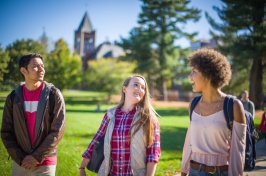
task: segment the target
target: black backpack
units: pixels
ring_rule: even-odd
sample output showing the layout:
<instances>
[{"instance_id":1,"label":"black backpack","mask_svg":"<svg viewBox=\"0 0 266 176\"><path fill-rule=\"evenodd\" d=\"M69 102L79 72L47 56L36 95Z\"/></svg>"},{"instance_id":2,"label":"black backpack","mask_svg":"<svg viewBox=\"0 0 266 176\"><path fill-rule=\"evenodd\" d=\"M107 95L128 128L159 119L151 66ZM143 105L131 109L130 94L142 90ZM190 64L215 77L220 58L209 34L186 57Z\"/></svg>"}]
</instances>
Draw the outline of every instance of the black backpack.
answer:
<instances>
[{"instance_id":1,"label":"black backpack","mask_svg":"<svg viewBox=\"0 0 266 176\"><path fill-rule=\"evenodd\" d=\"M247 126L246 139L245 159L245 163L244 170L247 171L253 170L255 166L256 160L256 152L255 143L258 136L258 135L254 127L254 125L253 118L251 113L245 110L245 114ZM233 124L233 119L234 121L233 112L233 106L234 100L236 97L231 95L227 95L224 102L224 113L227 124L227 126L232 132ZM192 100L190 110L190 120L191 122L191 117L193 110L197 104L201 97L202 96L197 96Z\"/></svg>"}]
</instances>

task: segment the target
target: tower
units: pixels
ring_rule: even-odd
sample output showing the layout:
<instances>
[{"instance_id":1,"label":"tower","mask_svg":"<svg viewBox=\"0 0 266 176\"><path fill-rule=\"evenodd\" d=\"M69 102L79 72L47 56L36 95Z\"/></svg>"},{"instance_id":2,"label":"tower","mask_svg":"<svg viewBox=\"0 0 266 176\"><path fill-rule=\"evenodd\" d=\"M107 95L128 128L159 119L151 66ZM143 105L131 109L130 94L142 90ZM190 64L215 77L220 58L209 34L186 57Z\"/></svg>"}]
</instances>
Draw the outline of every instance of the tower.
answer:
<instances>
[{"instance_id":1,"label":"tower","mask_svg":"<svg viewBox=\"0 0 266 176\"><path fill-rule=\"evenodd\" d=\"M88 17L87 12L86 12L78 28L75 32L75 37L74 48L79 55L81 56L83 63L83 70L85 70L88 68L87 59L92 53L94 51L95 47L95 30L93 30L92 26Z\"/></svg>"}]
</instances>

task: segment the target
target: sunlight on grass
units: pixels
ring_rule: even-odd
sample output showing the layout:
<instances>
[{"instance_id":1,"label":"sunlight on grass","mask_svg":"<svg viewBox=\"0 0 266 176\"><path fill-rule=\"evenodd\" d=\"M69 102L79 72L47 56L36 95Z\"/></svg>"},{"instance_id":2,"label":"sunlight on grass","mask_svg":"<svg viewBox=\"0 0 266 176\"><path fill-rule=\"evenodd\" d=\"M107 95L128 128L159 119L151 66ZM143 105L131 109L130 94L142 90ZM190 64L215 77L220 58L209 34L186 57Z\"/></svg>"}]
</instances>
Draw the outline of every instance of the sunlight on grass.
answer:
<instances>
[{"instance_id":1,"label":"sunlight on grass","mask_svg":"<svg viewBox=\"0 0 266 176\"><path fill-rule=\"evenodd\" d=\"M116 105L106 105L107 95L106 93L97 92L79 91L67 90L69 91L63 91L63 95L66 103L66 124L65 133L63 138L59 145L58 152L58 162L56 171L56 175L60 176L71 175L78 175L78 169L82 158L81 156L88 146L94 135L98 129L105 113L108 108ZM180 172L183 146L189 120L187 108L165 107L155 107L155 110L159 113L161 117L158 117L161 131L161 144L162 154L157 166L156 175L160 176L169 175L174 175ZM0 165L1 175L11 175L12 165L12 160L8 158L7 152L3 145L2 140L0 141L0 151L2 155L0 157ZM5 99L4 97L9 93L7 92L0 92L0 119L2 123L3 110ZM255 118L254 122L256 127L259 125L261 118ZM96 112L97 104L100 104L101 112ZM86 170L87 175L97 175Z\"/></svg>"}]
</instances>

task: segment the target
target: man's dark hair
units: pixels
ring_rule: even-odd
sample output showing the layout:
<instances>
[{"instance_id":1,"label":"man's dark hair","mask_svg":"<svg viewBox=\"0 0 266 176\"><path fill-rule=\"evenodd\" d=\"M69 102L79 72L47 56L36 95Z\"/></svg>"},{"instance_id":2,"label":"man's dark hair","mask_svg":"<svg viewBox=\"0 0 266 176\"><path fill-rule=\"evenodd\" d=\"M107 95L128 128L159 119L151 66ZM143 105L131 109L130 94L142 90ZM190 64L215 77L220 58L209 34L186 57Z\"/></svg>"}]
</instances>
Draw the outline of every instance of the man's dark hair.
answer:
<instances>
[{"instance_id":1,"label":"man's dark hair","mask_svg":"<svg viewBox=\"0 0 266 176\"><path fill-rule=\"evenodd\" d=\"M22 66L23 67L27 70L27 66L29 65L31 59L36 58L36 57L41 59L43 62L43 58L40 54L36 53L29 53L31 54L24 55L20 58L19 63L19 70Z\"/></svg>"}]
</instances>

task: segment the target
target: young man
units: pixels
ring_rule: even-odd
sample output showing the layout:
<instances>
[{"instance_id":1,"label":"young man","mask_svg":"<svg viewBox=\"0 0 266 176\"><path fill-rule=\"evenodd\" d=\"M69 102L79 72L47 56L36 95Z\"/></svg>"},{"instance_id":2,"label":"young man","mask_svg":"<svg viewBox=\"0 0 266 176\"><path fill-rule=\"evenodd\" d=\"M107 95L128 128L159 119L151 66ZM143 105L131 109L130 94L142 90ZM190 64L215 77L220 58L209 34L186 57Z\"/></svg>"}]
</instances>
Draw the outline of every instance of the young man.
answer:
<instances>
[{"instance_id":1,"label":"young man","mask_svg":"<svg viewBox=\"0 0 266 176\"><path fill-rule=\"evenodd\" d=\"M19 62L20 71L25 78L25 82L21 83L7 97L4 108L2 121L1 136L2 140L7 150L13 161L12 175L45 175L54 176L57 162L57 149L59 141L62 139L65 127L65 104L61 92L50 83L43 81L45 70L44 71L43 59L40 54L33 53L22 56Z\"/></svg>"},{"instance_id":2,"label":"young man","mask_svg":"<svg viewBox=\"0 0 266 176\"><path fill-rule=\"evenodd\" d=\"M241 101L243 105L245 110L251 113L253 117L253 121L254 120L255 114L255 110L254 103L250 100L249 99L249 92L245 90L245 91L242 92L241 96L241 98L242 96Z\"/></svg>"}]
</instances>

